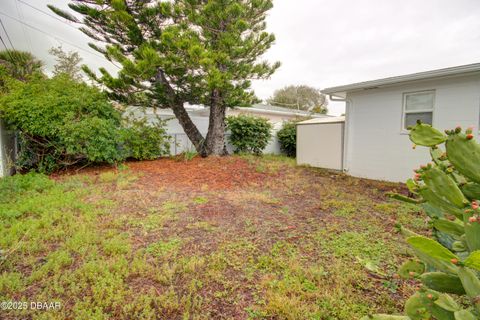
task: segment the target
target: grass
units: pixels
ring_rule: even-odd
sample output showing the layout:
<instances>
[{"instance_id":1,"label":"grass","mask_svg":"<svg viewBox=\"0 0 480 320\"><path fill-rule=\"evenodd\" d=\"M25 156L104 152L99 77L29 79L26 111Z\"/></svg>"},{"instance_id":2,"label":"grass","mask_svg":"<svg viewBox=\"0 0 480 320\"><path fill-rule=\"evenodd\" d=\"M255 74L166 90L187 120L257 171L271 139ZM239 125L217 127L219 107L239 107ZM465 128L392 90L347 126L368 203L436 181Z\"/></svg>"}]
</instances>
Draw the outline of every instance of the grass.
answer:
<instances>
[{"instance_id":1,"label":"grass","mask_svg":"<svg viewBox=\"0 0 480 320\"><path fill-rule=\"evenodd\" d=\"M400 311L405 299L413 289L412 283L393 278L397 267L405 257L406 247L400 236L392 232L396 221L418 232L423 232L428 226L417 206L388 201L379 190L398 187L349 177L313 168L295 167L293 160L283 157L241 155L221 160L197 159L199 166L208 165L212 176L186 190L184 186L152 184L154 177L145 172L122 166L118 170L104 171L98 174L84 173L53 179L37 173L0 179L0 301L27 301L60 302L60 310L0 310L1 319L331 319L354 319L373 312L391 313ZM232 165L236 160L246 162L250 173L257 178L237 186L219 189L215 186L215 166ZM244 173L232 173L232 179Z\"/></svg>"}]
</instances>

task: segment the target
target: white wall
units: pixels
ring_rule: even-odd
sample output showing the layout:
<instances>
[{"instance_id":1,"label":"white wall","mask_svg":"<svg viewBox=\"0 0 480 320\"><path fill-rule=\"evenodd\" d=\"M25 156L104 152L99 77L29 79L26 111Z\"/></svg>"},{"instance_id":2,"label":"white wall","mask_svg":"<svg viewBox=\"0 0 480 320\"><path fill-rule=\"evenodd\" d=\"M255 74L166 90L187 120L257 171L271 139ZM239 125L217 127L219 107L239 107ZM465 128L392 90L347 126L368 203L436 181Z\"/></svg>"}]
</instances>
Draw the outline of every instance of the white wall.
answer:
<instances>
[{"instance_id":1,"label":"white wall","mask_svg":"<svg viewBox=\"0 0 480 320\"><path fill-rule=\"evenodd\" d=\"M343 132L344 122L339 123L305 124L297 124L297 164L301 165L305 164L316 167L338 170L342 170L343 152Z\"/></svg>"},{"instance_id":2,"label":"white wall","mask_svg":"<svg viewBox=\"0 0 480 320\"><path fill-rule=\"evenodd\" d=\"M441 130L452 129L458 125L465 128L473 125L478 133L480 102L480 76L476 75L431 81L426 81L386 88L374 89L348 94L348 98L346 127L346 153L345 170L353 176L364 177L373 179L403 182L413 175L413 169L422 164L430 161L427 148L418 147L414 150L407 134L402 129L403 94L407 92L427 90L435 90L435 103L433 115L433 126Z\"/></svg>"},{"instance_id":3,"label":"white wall","mask_svg":"<svg viewBox=\"0 0 480 320\"><path fill-rule=\"evenodd\" d=\"M13 135L6 131L3 123L0 118L0 177L6 176L11 174L12 172L13 151L14 145Z\"/></svg>"},{"instance_id":4,"label":"white wall","mask_svg":"<svg viewBox=\"0 0 480 320\"><path fill-rule=\"evenodd\" d=\"M176 155L186 151L192 151L196 149L188 138L178 120L172 115L160 115L160 119L167 120L166 125L166 131L172 138L170 145L170 152L172 155ZM276 132L281 128L281 123L275 123L272 132L272 137L269 143L263 151L264 154L281 154L280 145L276 136ZM205 138L208 131L209 118L205 116L195 116L191 115L192 120ZM227 150L231 153L233 153L234 148L228 141L228 132L226 139L227 145ZM152 115L147 115L147 118L150 123L156 122L156 117ZM144 115L138 114L139 117Z\"/></svg>"}]
</instances>

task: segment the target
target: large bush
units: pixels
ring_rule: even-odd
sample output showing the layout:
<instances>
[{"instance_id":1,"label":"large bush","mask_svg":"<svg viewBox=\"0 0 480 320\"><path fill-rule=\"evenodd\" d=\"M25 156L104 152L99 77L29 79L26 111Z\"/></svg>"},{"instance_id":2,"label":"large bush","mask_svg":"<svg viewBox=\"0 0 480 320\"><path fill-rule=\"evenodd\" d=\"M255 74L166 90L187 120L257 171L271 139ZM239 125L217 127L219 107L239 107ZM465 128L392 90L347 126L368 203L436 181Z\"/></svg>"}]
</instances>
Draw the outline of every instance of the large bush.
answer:
<instances>
[{"instance_id":1,"label":"large bush","mask_svg":"<svg viewBox=\"0 0 480 320\"><path fill-rule=\"evenodd\" d=\"M237 116L231 116L226 118L227 126L231 133L229 139L230 143L235 147L235 153L241 153L246 152L258 155L262 154L263 149L267 146L271 138L272 125L267 119L263 118L245 115L241 115Z\"/></svg>"},{"instance_id":2,"label":"large bush","mask_svg":"<svg viewBox=\"0 0 480 320\"><path fill-rule=\"evenodd\" d=\"M460 128L446 131L446 135L426 124L419 123L410 129L410 138L414 144L430 148L432 162L417 169L414 178L407 181L407 185L411 193L417 196L413 199L396 194L390 196L400 200L422 204L432 223L433 238L426 237L400 227L400 228L417 259L408 261L399 268L399 276L409 279L415 279L419 285L419 290L406 301L405 308L405 316L373 315L363 319L420 319L444 319L461 320L480 319L480 203L480 145L474 139L472 129L467 129L464 134Z\"/></svg>"},{"instance_id":3,"label":"large bush","mask_svg":"<svg viewBox=\"0 0 480 320\"><path fill-rule=\"evenodd\" d=\"M134 157L139 154L142 159L146 154L152 159L152 150L142 151L138 144L146 141L150 137L144 133L154 129L144 129L140 133L137 126L125 128L122 124L121 112L115 109L104 94L97 89L75 81L63 74L50 79L35 77L27 83L12 81L7 82L8 90L0 99L0 110L6 123L9 128L18 132L20 145L19 155L15 164L18 170L27 170L34 169L41 172L51 172L60 168L75 164L104 163L114 163L130 156ZM165 131L158 131L163 135ZM160 151L157 156L163 155ZM134 152L129 148L135 148Z\"/></svg>"},{"instance_id":4,"label":"large bush","mask_svg":"<svg viewBox=\"0 0 480 320\"><path fill-rule=\"evenodd\" d=\"M277 137L280 144L281 149L287 156L294 157L296 156L296 139L297 135L296 128L296 121L290 121L284 123L282 127L277 133Z\"/></svg>"}]
</instances>

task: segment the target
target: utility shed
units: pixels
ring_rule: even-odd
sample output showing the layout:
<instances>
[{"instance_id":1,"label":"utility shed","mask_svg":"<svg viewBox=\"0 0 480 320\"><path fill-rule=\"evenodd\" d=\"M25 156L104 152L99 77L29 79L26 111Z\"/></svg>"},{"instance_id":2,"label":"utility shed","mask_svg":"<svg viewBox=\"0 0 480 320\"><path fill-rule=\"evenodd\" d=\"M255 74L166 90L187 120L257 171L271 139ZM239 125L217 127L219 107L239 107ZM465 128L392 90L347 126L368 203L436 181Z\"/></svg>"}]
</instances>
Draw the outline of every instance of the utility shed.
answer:
<instances>
[{"instance_id":1,"label":"utility shed","mask_svg":"<svg viewBox=\"0 0 480 320\"><path fill-rule=\"evenodd\" d=\"M296 154L297 164L336 170L343 170L343 137L345 117L329 117L327 118L317 118L304 121L297 123L297 145Z\"/></svg>"}]
</instances>

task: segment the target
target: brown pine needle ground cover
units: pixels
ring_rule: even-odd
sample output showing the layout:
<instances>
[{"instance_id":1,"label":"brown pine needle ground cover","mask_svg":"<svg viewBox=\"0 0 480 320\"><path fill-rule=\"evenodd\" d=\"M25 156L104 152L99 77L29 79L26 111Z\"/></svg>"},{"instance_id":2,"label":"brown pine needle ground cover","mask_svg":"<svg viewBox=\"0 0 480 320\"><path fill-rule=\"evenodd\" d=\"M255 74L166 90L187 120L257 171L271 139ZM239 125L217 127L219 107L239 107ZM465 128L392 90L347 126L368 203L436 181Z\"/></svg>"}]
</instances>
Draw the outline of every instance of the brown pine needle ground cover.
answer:
<instances>
[{"instance_id":1,"label":"brown pine needle ground cover","mask_svg":"<svg viewBox=\"0 0 480 320\"><path fill-rule=\"evenodd\" d=\"M127 163L119 168L95 168L48 178L40 175L30 175L0 180L1 255L0 274L0 301L19 301L60 302L60 310L0 310L0 319L355 319L370 312L393 312L401 310L405 299L413 289L414 284L393 278L395 270L408 253L401 236L392 232L396 221L422 233L428 226L418 207L391 202L383 194L393 189L402 190L402 186L354 178L313 168L295 167L293 160L279 157L232 156L221 158L195 159L188 161L177 159Z\"/></svg>"}]
</instances>

